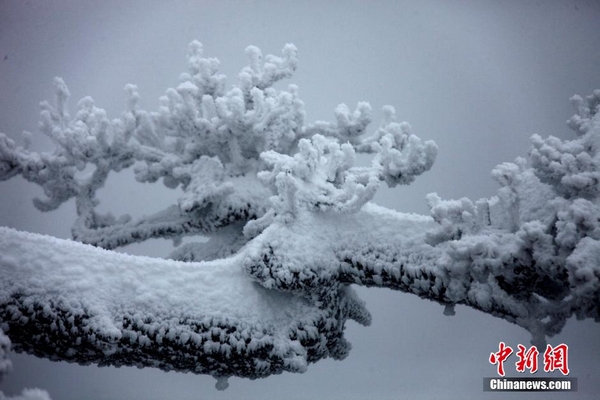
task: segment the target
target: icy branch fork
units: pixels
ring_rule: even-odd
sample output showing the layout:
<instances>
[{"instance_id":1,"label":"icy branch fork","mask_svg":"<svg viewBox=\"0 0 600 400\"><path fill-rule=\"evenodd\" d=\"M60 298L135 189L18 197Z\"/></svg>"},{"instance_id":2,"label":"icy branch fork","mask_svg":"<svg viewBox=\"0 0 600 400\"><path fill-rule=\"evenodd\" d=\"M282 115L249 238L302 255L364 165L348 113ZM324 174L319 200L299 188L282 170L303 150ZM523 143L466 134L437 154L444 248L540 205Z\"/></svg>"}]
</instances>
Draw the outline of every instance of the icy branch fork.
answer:
<instances>
[{"instance_id":1,"label":"icy branch fork","mask_svg":"<svg viewBox=\"0 0 600 400\"><path fill-rule=\"evenodd\" d=\"M0 227L0 326L16 349L52 359L104 365L132 365L207 374L219 378L217 388L225 388L227 376L258 378L287 371L303 372L309 363L328 357L343 359L351 348L342 335L347 318L368 326L371 316L349 286L353 284L387 287L441 303L449 316L458 303L523 326L538 344L560 332L569 317L599 319L600 300L599 117L600 90L585 98L573 97L577 113L568 123L577 135L572 141L534 135L528 157L500 165L491 173L501 186L493 198L442 201L435 193L426 197L432 215L401 214L370 203L381 181L390 186L410 183L433 165L437 150L435 143L418 139L407 123L396 123L394 108L385 106L381 126L368 136L372 108L360 102L353 113L343 104L335 109L336 122L304 123L303 104L294 85L285 90L274 89L274 83L292 76L298 64L296 47L286 44L281 56L263 56L257 47L246 48L249 64L239 75L239 83L227 90L216 59L202 57L202 44L192 41L189 50L189 69L176 89L168 89L157 112L142 111L136 87L127 85L127 107L121 118L112 120L88 98L81 100L74 118L67 111L68 88L57 78L55 106L43 103L41 130L57 144L53 153L37 153L0 134L0 180L19 175L43 187L46 197L33 203L46 212L73 198L78 209L72 237L83 244ZM167 187L183 191L178 202L161 212L135 220L96 213L97 193L111 173L132 167L141 183L162 179ZM176 249L169 260L130 256L107 250L155 237L174 238L200 234L210 238L207 243L189 243ZM356 153L373 154L370 167L355 167Z\"/></svg>"}]
</instances>

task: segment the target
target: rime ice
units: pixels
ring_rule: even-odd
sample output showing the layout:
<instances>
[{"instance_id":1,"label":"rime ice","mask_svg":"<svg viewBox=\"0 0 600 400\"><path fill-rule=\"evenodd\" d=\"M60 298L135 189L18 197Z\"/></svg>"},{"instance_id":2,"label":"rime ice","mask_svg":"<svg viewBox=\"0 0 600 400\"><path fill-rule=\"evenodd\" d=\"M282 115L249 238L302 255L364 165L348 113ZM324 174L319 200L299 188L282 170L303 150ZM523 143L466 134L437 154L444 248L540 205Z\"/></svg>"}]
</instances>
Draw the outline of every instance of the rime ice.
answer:
<instances>
[{"instance_id":1,"label":"rime ice","mask_svg":"<svg viewBox=\"0 0 600 400\"><path fill-rule=\"evenodd\" d=\"M72 228L74 242L0 228L0 326L17 349L53 359L104 365L131 365L208 374L217 378L217 389L226 389L228 376L259 378L286 371L303 373L309 363L328 357L343 359L351 349L343 334L347 318L368 326L371 316L349 285L388 287L441 303L447 315L453 315L455 304L462 304L517 324L530 331L535 345L542 346L546 337L559 333L569 317L600 319L600 235L599 184L600 93L572 99L578 112L568 123L578 136L571 141L534 136L528 157L499 165L491 174L501 187L492 198L445 200L433 193L427 197L431 216L398 213L370 203L380 184L409 184L433 166L438 146L415 135L407 122L397 122L394 107L385 106L380 127L369 133L373 113L369 103L360 102L353 111L343 103L334 110L335 122L306 123L303 105L295 84L279 90L274 84L292 76L298 65L297 49L288 43L280 56L266 55L253 45L246 49L248 63L229 90L215 58L204 58L202 45L196 40L189 45L188 69L178 86L167 90L157 111L141 110L136 86L126 85L126 108L120 118L112 119L88 97L80 100L73 116L66 105L70 94L64 81L57 77L55 104L43 103L40 130L57 144L52 153L36 153L0 134L0 180L18 175L43 187L45 198L33 200L40 210L49 211L74 198L78 216ZM136 220L97 213L97 193L111 172L133 167L138 182L161 182L180 193L178 201L160 212ZM168 260L129 256L108 251L117 247L155 237L178 239L201 235L210 239L177 247ZM373 156L368 168L354 165L359 152Z\"/></svg>"}]
</instances>

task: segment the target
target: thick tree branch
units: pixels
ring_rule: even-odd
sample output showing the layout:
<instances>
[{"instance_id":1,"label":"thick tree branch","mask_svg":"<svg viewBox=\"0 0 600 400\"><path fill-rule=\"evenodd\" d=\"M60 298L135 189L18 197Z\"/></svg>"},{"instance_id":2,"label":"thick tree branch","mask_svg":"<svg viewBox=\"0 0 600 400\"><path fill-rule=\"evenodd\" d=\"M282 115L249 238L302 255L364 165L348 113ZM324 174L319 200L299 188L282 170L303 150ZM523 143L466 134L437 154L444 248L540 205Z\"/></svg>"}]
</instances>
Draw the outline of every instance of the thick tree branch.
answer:
<instances>
[{"instance_id":1,"label":"thick tree branch","mask_svg":"<svg viewBox=\"0 0 600 400\"><path fill-rule=\"evenodd\" d=\"M207 374L217 377L221 389L227 376L258 378L287 371L300 372L309 364L325 357L344 358L350 347L342 335L347 318L369 325L370 315L348 286L352 284L385 287L413 294L443 304L445 314L451 315L458 303L515 323L531 332L535 345L560 331L570 316L600 320L600 171L600 92L574 100L578 114L568 122L578 136L574 140L534 137L529 157L500 165L491 173L501 186L495 197L477 200L443 200L433 193L427 197L432 216L397 213L369 203L383 180L389 187L409 183L432 167L437 151L436 144L415 137L407 123L396 123L394 108L384 107L384 122L370 137L365 134L371 119L371 106L361 102L353 114L344 104L335 109L336 122L305 125L303 105L293 84L286 91L273 89L272 84L291 75L297 66L296 47L286 44L281 57L263 56L255 46L247 49L249 64L239 75L239 84L225 91L225 77L217 72L218 60L203 58L200 42L190 43L189 69L176 89L168 89L157 112L141 111L136 87L127 85L127 108L121 118L110 121L89 97L80 101L78 113L71 119L66 106L69 93L62 79L55 80L57 91L55 106L43 105L41 130L57 144L54 153L35 153L0 134L0 181L18 175L43 187L47 199L34 202L41 211L52 210L72 197L76 199L78 218L72 231L75 239L108 249L154 237L170 237L219 231L207 244L187 244L171 256L184 262L128 256L74 242L0 228L0 328L10 337L16 349L52 359L106 365L132 365ZM111 172L135 165L136 179L145 183L162 179L166 186L183 190L177 204L159 213L134 221L98 214L96 194ZM357 152L373 154L371 166L354 166Z\"/></svg>"},{"instance_id":2,"label":"thick tree branch","mask_svg":"<svg viewBox=\"0 0 600 400\"><path fill-rule=\"evenodd\" d=\"M105 365L131 365L207 374L217 377L239 376L255 379L284 371L303 372L308 363L327 357L344 358L349 348L342 335L345 320L350 317L368 325L370 317L358 299L346 287L335 285L312 295L285 293L266 289L246 278L240 266L241 255L212 262L188 263L119 254L73 242L0 228L0 266L2 273L0 304L0 326L11 338L14 349L50 359Z\"/></svg>"}]
</instances>

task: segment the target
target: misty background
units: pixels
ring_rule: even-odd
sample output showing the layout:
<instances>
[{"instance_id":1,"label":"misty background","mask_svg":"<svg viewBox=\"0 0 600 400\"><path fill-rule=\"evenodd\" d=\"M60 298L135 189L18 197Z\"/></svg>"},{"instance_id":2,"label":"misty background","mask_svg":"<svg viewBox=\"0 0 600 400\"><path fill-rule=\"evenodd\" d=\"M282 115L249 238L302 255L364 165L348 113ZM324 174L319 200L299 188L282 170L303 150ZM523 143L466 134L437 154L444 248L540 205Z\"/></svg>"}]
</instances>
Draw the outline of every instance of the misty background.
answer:
<instances>
[{"instance_id":1,"label":"misty background","mask_svg":"<svg viewBox=\"0 0 600 400\"><path fill-rule=\"evenodd\" d=\"M498 187L489 174L495 165L527 154L530 135L574 137L564 122L574 113L568 100L574 94L586 95L600 86L600 1L566 1L284 1L34 1L0 0L0 131L19 141L21 131L37 132L40 100L54 100L53 78L60 75L70 88L72 115L80 98L89 95L114 118L124 110L124 85L137 84L145 110L155 110L166 88L177 86L179 74L186 71L187 44L195 38L203 42L205 56L218 58L230 84L235 84L238 71L246 65L244 48L256 44L266 54L278 54L287 42L299 47L299 69L290 82L298 85L309 122L334 119L333 110L342 101L353 109L358 101L369 101L374 111L373 132L382 117L381 107L394 105L399 119L409 121L418 137L435 140L440 150L433 168L408 187L381 188L375 200L378 204L401 211L428 214L424 195L436 191L443 199L490 197ZM485 314L457 305L455 317L445 317L441 306L409 294L361 287L357 289L374 318L370 328L347 322L346 336L354 348L344 361L324 360L310 366L305 374L284 374L254 381L231 377L226 392L217 392L212 377L147 369L82 366L12 353L13 370L0 385L6 395L17 395L25 386L47 389L53 399L340 399L515 398L515 393L493 394L482 392L482 378L496 376L496 367L488 362L489 353L497 351L500 340L516 349L518 343L529 346L530 336L525 330ZM76 213L73 200L50 214L38 212L32 205L31 198L42 195L40 188L19 178L0 183L0 225L67 238ZM549 340L550 344L568 343L570 376L578 378L579 392L520 394L528 398L595 398L600 392L600 323L570 320L561 334ZM174 202L178 194L160 184L139 184L128 171L115 176L100 193L101 210L142 216ZM128 253L164 257L170 252L171 241L155 240L122 249ZM50 141L36 134L33 149L51 150ZM514 354L505 365L508 375L515 375ZM540 355L541 370L534 376L547 378Z\"/></svg>"}]
</instances>

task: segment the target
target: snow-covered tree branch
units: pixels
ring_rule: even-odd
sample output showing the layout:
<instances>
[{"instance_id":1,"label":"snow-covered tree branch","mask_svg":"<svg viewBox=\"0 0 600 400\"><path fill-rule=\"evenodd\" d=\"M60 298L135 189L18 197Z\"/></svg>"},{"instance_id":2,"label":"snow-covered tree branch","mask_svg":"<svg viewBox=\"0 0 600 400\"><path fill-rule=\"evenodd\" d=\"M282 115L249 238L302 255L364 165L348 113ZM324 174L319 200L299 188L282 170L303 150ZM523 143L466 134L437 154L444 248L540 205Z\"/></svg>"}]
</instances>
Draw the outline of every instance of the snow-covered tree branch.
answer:
<instances>
[{"instance_id":1,"label":"snow-covered tree branch","mask_svg":"<svg viewBox=\"0 0 600 400\"><path fill-rule=\"evenodd\" d=\"M257 47L246 48L248 63L229 90L215 58L203 58L201 43L194 41L189 46L188 67L176 89L168 89L157 112L141 110L136 86L126 85L126 109L120 118L110 120L89 96L78 102L78 111L71 117L67 105L69 92L64 82L57 77L55 104L42 103L40 131L57 145L52 154L30 151L30 133L22 146L0 133L0 180L20 176L43 187L45 198L33 200L40 211L50 211L75 198L77 214L70 241L0 228L0 341L8 335L15 349L52 359L106 365L132 365L209 374L219 379L216 387L225 388L227 376L257 378L288 371L303 372L309 363L328 357L343 359L351 348L342 335L347 318L368 326L370 315L350 284L392 288L440 303L451 316L456 304L468 306L527 328L536 344L561 331L569 317L600 319L600 231L599 188L600 90L585 98L573 97L577 113L568 123L577 136L571 140L533 136L528 157L500 165L491 173L501 187L493 198L443 200L433 193L426 198L432 215L401 214L371 203L380 184L408 184L432 167L438 147L414 135L408 122L397 123L394 108L386 105L380 126L369 133L373 113L368 103L359 103L353 112L344 103L335 109L335 122L307 123L296 85L281 91L279 81L291 77L298 64L296 47L286 44L280 56L263 56ZM176 204L141 219L99 213L96 193L112 173L133 167L138 182L162 182L181 194ZM185 236L209 238L177 247L167 260L125 255L109 250L155 237L179 239ZM358 153L371 155L370 166L357 166Z\"/></svg>"}]
</instances>

